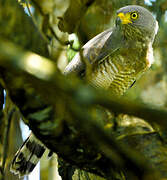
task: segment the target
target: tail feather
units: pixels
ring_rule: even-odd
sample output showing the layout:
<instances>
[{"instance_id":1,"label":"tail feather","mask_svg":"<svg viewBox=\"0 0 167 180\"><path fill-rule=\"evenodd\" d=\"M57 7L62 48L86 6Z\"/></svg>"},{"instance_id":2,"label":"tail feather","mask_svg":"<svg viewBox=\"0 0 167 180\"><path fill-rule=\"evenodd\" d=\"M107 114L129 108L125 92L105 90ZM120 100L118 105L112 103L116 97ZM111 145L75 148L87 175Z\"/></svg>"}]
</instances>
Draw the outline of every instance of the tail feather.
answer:
<instances>
[{"instance_id":1,"label":"tail feather","mask_svg":"<svg viewBox=\"0 0 167 180\"><path fill-rule=\"evenodd\" d=\"M32 134L31 134L23 144L21 148L19 149L15 155L15 156L11 164L10 170L15 174L18 174L20 177L29 174L33 170L36 165L37 164L44 153L46 149L44 145Z\"/></svg>"}]
</instances>

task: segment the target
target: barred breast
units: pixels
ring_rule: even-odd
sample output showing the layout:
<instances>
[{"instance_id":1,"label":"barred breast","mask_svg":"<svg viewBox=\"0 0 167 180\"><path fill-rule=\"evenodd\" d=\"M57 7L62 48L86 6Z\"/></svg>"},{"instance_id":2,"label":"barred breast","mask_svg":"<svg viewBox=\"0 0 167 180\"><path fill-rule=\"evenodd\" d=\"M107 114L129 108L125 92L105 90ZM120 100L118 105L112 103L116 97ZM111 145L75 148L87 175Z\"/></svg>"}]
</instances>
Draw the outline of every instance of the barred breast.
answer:
<instances>
[{"instance_id":1,"label":"barred breast","mask_svg":"<svg viewBox=\"0 0 167 180\"><path fill-rule=\"evenodd\" d=\"M109 56L107 58L97 65L98 67L92 70L92 71L89 76L88 80L93 86L97 87L101 87L107 89L111 89L113 93L113 94L122 95L134 82L136 80L135 71L136 70L128 68L120 67L119 61L120 62L119 60L118 63L112 61L114 60ZM122 58L121 56L120 58Z\"/></svg>"}]
</instances>

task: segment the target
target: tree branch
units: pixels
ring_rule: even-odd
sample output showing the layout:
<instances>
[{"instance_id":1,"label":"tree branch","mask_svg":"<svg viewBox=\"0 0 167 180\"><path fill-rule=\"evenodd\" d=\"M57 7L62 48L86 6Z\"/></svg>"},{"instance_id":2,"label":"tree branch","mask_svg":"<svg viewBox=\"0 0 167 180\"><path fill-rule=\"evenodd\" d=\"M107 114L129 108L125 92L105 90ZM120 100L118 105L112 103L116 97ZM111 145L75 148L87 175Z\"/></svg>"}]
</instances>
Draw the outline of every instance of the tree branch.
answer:
<instances>
[{"instance_id":1,"label":"tree branch","mask_svg":"<svg viewBox=\"0 0 167 180\"><path fill-rule=\"evenodd\" d=\"M152 113L157 113L156 118L161 118L162 128L166 123L167 111L156 109L153 111L152 107L139 104L130 101L130 106L125 99L114 98L110 93L87 86L77 79L72 76L72 81L66 78L58 72L54 63L50 60L29 52L27 53L10 43L1 40L0 43L1 46L0 51L1 56L0 61L0 65L4 68L2 70L6 88L9 92L13 102L15 102L26 119L25 121L30 127L36 136L40 139L52 150L57 153L66 160L72 164L84 169L98 174L105 177L111 177L113 172L111 169L122 169L129 163L128 170L134 175L142 179L146 175L153 173L150 167L143 158L143 157L130 149L119 144L111 135L107 135L102 127L97 126L92 116L88 109L94 107L97 103L119 113L124 112L141 117L146 117L151 122L156 121L155 117L152 117ZM111 171L106 171L105 164L109 164L108 167ZM142 176L139 177L139 171ZM145 167L140 170L140 167ZM38 64L38 66L33 65Z\"/></svg>"},{"instance_id":2,"label":"tree branch","mask_svg":"<svg viewBox=\"0 0 167 180\"><path fill-rule=\"evenodd\" d=\"M70 0L70 5L64 14L63 17L59 18L60 20L59 24L58 25L60 30L64 32L68 32L69 34L75 32L76 26L78 26L78 21L79 23L81 19L84 15L88 8L94 1L95 0L86 0L82 1L78 0Z\"/></svg>"},{"instance_id":3,"label":"tree branch","mask_svg":"<svg viewBox=\"0 0 167 180\"><path fill-rule=\"evenodd\" d=\"M108 92L101 90L97 90L83 83L75 77L65 77L58 72L56 65L50 60L39 55L48 56L46 45L33 25L30 19L24 12L22 8L13 0L6 0L1 11L0 22L6 24L0 31L2 37L11 41L9 42L0 38L0 69L6 90L8 91L12 100L20 110L24 117L24 121L29 125L35 135L49 148L71 164L83 169L97 174L107 178L113 177L115 172L119 172L123 169L127 175L133 180L135 175L140 179L145 179L147 175L153 179L158 179L154 176L153 169L149 166L155 163L151 161L147 162L142 156L148 157L146 153L139 154L116 140L111 134L98 124L89 110L97 104L112 110L113 112L129 114L144 118L150 122L156 122L161 127L165 129L167 124L166 119L167 115L167 111L140 104L129 100L116 98ZM163 143L157 138L157 132L149 132L144 136L152 138L154 134L156 140L160 145L160 147L164 147ZM160 153L165 160L167 155L161 151L156 151L155 154ZM40 54L40 55L30 52L25 52L23 48ZM162 173L161 176L166 177L166 173ZM15 44L19 44L22 48L19 47ZM24 27L22 23L24 21ZM150 141L150 147L152 142ZM103 121L102 116L100 116Z\"/></svg>"}]
</instances>

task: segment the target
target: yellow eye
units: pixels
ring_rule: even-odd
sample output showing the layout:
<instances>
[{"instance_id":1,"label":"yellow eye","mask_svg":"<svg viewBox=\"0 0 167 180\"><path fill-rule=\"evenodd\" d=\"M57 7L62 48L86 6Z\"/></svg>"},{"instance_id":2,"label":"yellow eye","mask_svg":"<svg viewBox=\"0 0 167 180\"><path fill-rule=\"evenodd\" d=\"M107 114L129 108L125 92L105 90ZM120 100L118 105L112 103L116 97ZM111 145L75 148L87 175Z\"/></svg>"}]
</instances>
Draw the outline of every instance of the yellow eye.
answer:
<instances>
[{"instance_id":1,"label":"yellow eye","mask_svg":"<svg viewBox=\"0 0 167 180\"><path fill-rule=\"evenodd\" d=\"M131 16L131 19L136 20L138 17L138 13L136 12L132 12L130 16Z\"/></svg>"}]
</instances>

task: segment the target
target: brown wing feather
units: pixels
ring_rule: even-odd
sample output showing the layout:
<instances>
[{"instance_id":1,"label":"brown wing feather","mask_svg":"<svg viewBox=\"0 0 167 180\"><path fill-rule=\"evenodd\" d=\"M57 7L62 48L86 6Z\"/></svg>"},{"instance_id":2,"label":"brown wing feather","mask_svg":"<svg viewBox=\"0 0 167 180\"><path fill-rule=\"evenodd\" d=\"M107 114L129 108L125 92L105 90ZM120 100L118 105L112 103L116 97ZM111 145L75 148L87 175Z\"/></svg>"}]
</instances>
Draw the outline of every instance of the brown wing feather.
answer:
<instances>
[{"instance_id":1,"label":"brown wing feather","mask_svg":"<svg viewBox=\"0 0 167 180\"><path fill-rule=\"evenodd\" d=\"M93 64L94 62L103 60L105 57L112 53L121 46L121 36L119 31L115 29L109 29L105 31L96 36L85 44L82 49L82 53L84 61L87 63ZM73 73L79 74L83 71L85 70L85 65L81 58L80 53L77 53L70 63L67 65L64 71L64 74L68 74Z\"/></svg>"}]
</instances>

